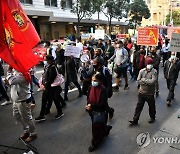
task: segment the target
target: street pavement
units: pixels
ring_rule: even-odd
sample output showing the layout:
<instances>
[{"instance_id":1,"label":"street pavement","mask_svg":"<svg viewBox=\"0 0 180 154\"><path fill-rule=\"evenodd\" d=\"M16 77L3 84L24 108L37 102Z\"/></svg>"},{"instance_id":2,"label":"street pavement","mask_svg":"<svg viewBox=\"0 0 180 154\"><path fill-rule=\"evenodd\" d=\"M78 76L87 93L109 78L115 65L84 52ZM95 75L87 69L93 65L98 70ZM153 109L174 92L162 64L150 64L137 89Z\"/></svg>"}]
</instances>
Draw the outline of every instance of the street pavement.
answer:
<instances>
[{"instance_id":1,"label":"street pavement","mask_svg":"<svg viewBox=\"0 0 180 154\"><path fill-rule=\"evenodd\" d=\"M163 77L162 68L160 68L160 75L159 79L160 89L160 95L156 100L157 120L152 124L148 123L149 116L147 103L144 107L139 121L139 125L130 127L128 121L132 119L136 105L138 92L136 81L129 81L130 90L123 90L124 80L122 80L122 85L120 88L119 92L114 93L113 97L109 101L109 105L115 109L115 113L113 119L107 123L113 126L113 127L108 137L104 139L104 141L97 150L92 153L98 154L130 154L180 154L180 148L179 144L171 145L173 144L168 144L152 143L152 138L150 145L144 148L140 148L136 142L136 139L139 134L143 132L149 132L151 137L164 135L165 136L180 136L180 119L177 119L177 115L180 114L180 95L178 95L180 90L180 80L177 81L175 99L171 107L166 107L166 102L167 90L165 81ZM55 106L53 105L51 110L51 114L46 116L46 121L41 123L36 123L36 125L38 136L37 140L33 141L31 144L37 148L40 154L88 154L88 148L91 142L91 121L89 116L85 109L86 101L86 97L77 98L78 94L77 90L74 90L69 93L69 101L67 102L67 106L63 111L65 115L61 119L55 120L56 110ZM12 115L12 104L7 106L0 106L0 145L11 145L18 140L19 135L23 133L21 125L16 122ZM34 118L38 116L40 111L42 92L36 92L37 87L34 87L35 98L36 102L36 107L33 112ZM24 152L17 150L9 150L7 154L21 154ZM25 148L26 147L19 141L13 146L21 148ZM40 65L37 70L39 78L43 69ZM0 154L7 148L0 147Z\"/></svg>"}]
</instances>

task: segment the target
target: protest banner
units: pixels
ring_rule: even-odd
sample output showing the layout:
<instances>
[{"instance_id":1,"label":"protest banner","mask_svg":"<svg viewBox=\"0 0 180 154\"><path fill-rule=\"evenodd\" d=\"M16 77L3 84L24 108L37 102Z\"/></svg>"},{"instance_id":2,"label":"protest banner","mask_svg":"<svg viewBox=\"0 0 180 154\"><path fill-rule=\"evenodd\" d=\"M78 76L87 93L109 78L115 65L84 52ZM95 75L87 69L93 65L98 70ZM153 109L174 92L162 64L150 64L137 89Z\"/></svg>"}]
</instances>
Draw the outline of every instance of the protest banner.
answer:
<instances>
[{"instance_id":1,"label":"protest banner","mask_svg":"<svg viewBox=\"0 0 180 154\"><path fill-rule=\"evenodd\" d=\"M81 49L78 47L70 45L67 45L65 49L64 57L65 56L72 56L76 58L80 58Z\"/></svg>"},{"instance_id":2,"label":"protest banner","mask_svg":"<svg viewBox=\"0 0 180 154\"><path fill-rule=\"evenodd\" d=\"M95 30L95 39L103 39L104 40L105 31L103 30Z\"/></svg>"},{"instance_id":3,"label":"protest banner","mask_svg":"<svg viewBox=\"0 0 180 154\"><path fill-rule=\"evenodd\" d=\"M139 28L138 31L137 41L137 45L144 45L153 46L157 46L158 44L158 34L159 36L158 31L158 29L156 28L149 28L145 27L147 28Z\"/></svg>"},{"instance_id":4,"label":"protest banner","mask_svg":"<svg viewBox=\"0 0 180 154\"><path fill-rule=\"evenodd\" d=\"M172 35L170 45L169 51L174 52L180 52L180 34L178 33L172 33Z\"/></svg>"}]
</instances>

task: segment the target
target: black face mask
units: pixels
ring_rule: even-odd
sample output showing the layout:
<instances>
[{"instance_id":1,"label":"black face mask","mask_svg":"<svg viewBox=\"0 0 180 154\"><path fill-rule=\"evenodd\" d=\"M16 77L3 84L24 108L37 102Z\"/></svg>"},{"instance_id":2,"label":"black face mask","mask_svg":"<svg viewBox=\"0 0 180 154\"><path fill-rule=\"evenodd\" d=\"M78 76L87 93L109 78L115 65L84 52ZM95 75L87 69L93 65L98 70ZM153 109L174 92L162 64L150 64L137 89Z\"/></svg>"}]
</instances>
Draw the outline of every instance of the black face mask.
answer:
<instances>
[{"instance_id":1,"label":"black face mask","mask_svg":"<svg viewBox=\"0 0 180 154\"><path fill-rule=\"evenodd\" d=\"M98 65L94 65L92 66L96 69L98 69Z\"/></svg>"},{"instance_id":2,"label":"black face mask","mask_svg":"<svg viewBox=\"0 0 180 154\"><path fill-rule=\"evenodd\" d=\"M152 55L156 55L156 52L152 52L151 51Z\"/></svg>"}]
</instances>

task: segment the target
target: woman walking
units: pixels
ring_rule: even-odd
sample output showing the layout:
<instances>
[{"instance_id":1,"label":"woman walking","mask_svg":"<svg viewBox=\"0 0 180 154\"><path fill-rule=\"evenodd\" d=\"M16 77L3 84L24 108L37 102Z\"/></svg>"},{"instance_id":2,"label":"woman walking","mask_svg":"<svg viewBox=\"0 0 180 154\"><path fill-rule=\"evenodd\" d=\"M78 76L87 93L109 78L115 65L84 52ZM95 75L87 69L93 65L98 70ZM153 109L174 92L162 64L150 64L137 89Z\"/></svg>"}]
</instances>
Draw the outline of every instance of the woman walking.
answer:
<instances>
[{"instance_id":1,"label":"woman walking","mask_svg":"<svg viewBox=\"0 0 180 154\"><path fill-rule=\"evenodd\" d=\"M102 84L101 82L102 78L100 74L98 73L92 77L92 85L90 88L87 98L87 103L86 110L88 111L92 121L92 140L91 145L88 150L91 152L95 150L102 141L105 136L107 136L112 128L112 126L108 126L107 123L107 115L106 111L108 106L107 101L108 97L107 92L105 88Z\"/></svg>"}]
</instances>

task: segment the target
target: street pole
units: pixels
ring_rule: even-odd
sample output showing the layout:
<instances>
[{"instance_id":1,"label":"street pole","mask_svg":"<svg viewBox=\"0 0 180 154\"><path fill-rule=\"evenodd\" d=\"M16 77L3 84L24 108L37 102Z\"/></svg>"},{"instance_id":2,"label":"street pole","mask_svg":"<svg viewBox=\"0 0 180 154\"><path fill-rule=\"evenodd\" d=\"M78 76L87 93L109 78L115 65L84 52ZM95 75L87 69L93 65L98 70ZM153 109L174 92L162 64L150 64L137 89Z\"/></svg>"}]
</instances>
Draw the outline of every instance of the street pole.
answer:
<instances>
[{"instance_id":1,"label":"street pole","mask_svg":"<svg viewBox=\"0 0 180 154\"><path fill-rule=\"evenodd\" d=\"M170 24L172 24L172 1L170 1L170 7L171 5L170 12Z\"/></svg>"}]
</instances>

